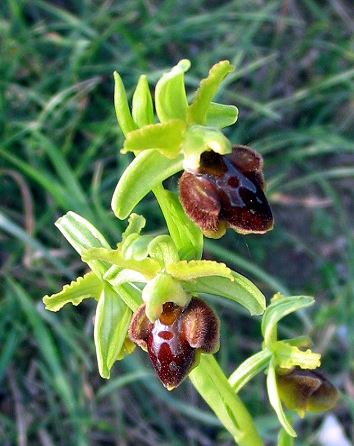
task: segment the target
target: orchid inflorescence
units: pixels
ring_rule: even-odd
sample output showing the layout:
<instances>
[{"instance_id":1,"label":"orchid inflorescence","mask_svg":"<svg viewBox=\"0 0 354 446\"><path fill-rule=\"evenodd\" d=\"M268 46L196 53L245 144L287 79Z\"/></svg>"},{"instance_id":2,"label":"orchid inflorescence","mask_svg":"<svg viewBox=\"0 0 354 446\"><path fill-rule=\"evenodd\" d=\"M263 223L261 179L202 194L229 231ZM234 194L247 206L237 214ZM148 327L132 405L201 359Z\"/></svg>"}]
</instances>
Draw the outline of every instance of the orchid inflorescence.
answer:
<instances>
[{"instance_id":1,"label":"orchid inflorescence","mask_svg":"<svg viewBox=\"0 0 354 446\"><path fill-rule=\"evenodd\" d=\"M228 61L221 61L212 67L206 79L202 81L189 105L183 76L190 67L189 60L182 60L156 83L154 102L145 75L141 76L133 96L131 109L119 74L114 72L115 86L114 100L118 123L125 137L122 153L133 152L135 157L119 180L112 197L112 210L118 219L130 219L118 245L112 248L96 227L79 215L70 211L55 223L59 229L88 265L91 271L67 285L60 292L43 298L47 309L57 311L67 303L78 305L83 299L91 297L97 300L94 333L99 372L102 377L109 378L114 363L133 351L136 344L146 351L164 387L171 390L189 376L194 386L213 410L239 445L263 445L250 415L238 396L238 391L259 372L266 371L269 400L279 419L283 432L282 439L297 436L281 402L303 416L307 410L325 410L333 407L338 398L338 391L316 369L320 364L320 355L308 349L309 340L303 337L278 341L277 322L288 314L313 304L313 298L305 296L274 296L268 308L263 294L251 281L222 263L202 259L203 237L220 238L229 227L242 234L266 232L274 227L272 213L266 197L262 156L248 146L230 144L221 129L237 121L237 107L211 102L222 80L233 68ZM262 315L262 332L264 339L261 350L239 365L229 378L224 375L213 355L218 351L220 343L219 320L211 306L204 299L204 295L216 295L232 300L246 308L253 315ZM150 190L155 194L168 228L168 234L154 236L143 233L145 218L131 212ZM162 181L182 170L178 193L165 189Z\"/></svg>"}]
</instances>

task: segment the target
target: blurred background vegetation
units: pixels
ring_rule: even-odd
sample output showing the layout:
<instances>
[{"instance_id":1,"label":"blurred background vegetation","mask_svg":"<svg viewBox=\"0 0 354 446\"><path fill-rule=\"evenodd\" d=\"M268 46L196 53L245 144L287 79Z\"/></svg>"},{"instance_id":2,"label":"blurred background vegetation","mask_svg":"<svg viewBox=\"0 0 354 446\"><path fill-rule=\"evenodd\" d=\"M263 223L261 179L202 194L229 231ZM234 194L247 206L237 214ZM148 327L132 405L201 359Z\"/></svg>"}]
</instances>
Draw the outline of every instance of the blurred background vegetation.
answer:
<instances>
[{"instance_id":1,"label":"blurred background vegetation","mask_svg":"<svg viewBox=\"0 0 354 446\"><path fill-rule=\"evenodd\" d=\"M147 357L138 350L115 366L108 382L98 376L93 341L94 302L87 300L77 308L64 307L58 315L43 310L42 295L58 291L64 283L85 271L80 259L54 227L54 221L68 210L76 211L95 223L111 242L118 240L125 223L117 221L110 210L110 200L115 184L131 158L119 154L123 138L116 121L113 105L113 70L118 70L131 94L140 74L147 73L152 87L163 72L184 57L193 62L185 81L191 92L213 63L228 58L237 69L225 79L217 100L239 106L239 121L225 132L233 142L250 145L263 154L269 197L276 220L275 230L263 236L241 236L230 231L222 240L206 243L206 256L224 261L253 280L269 299L274 292L315 295L317 305L300 316L285 319L280 334L283 338L307 333L314 341L314 350L322 353L325 373L340 389L342 397L330 418L351 443L354 439L354 144L354 83L353 13L350 0L250 0L210 1L195 0L2 0L0 7L0 345L0 445L73 445L187 445L191 446L232 445L230 438L187 381L172 393L165 391L152 373ZM216 298L212 302L222 320L222 345L218 357L226 373L231 372L244 358L258 350L261 341L259 319L251 319L237 306ZM268 445L274 445L279 425L268 404L263 377L259 377L241 393ZM296 420L297 445L329 445L320 436L329 415L319 414ZM164 231L160 210L150 195L137 210L148 218L147 231ZM337 446L352 444L338 441Z\"/></svg>"}]
</instances>

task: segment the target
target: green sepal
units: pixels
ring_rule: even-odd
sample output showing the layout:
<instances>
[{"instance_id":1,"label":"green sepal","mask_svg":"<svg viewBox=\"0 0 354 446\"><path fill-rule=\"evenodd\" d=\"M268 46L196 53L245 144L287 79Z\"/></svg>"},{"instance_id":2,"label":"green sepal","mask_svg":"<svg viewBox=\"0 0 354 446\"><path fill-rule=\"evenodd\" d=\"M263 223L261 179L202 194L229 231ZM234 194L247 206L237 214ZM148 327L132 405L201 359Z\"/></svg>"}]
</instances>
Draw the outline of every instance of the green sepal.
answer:
<instances>
[{"instance_id":1,"label":"green sepal","mask_svg":"<svg viewBox=\"0 0 354 446\"><path fill-rule=\"evenodd\" d=\"M184 73L189 69L191 64L189 60L183 59L167 73L164 73L157 83L155 90L155 104L157 115L160 121L163 122L176 118L180 119L185 121L187 112L188 105L184 82Z\"/></svg>"},{"instance_id":2,"label":"green sepal","mask_svg":"<svg viewBox=\"0 0 354 446\"><path fill-rule=\"evenodd\" d=\"M178 119L172 119L163 123L151 124L139 129L134 130L127 134L121 152L126 153L130 151L137 153L144 150L155 149L168 158L176 158L180 151L183 141L186 125L185 121Z\"/></svg>"},{"instance_id":3,"label":"green sepal","mask_svg":"<svg viewBox=\"0 0 354 446\"><path fill-rule=\"evenodd\" d=\"M149 125L154 123L154 115L152 98L147 79L145 75L141 75L134 93L132 101L132 117L137 127L140 128L144 126Z\"/></svg>"},{"instance_id":4,"label":"green sepal","mask_svg":"<svg viewBox=\"0 0 354 446\"><path fill-rule=\"evenodd\" d=\"M178 251L179 258L182 260L200 259L202 255L203 245L203 234L199 227L188 217L182 207L177 194L164 189L161 184L153 189L153 191L158 201L165 219L169 232Z\"/></svg>"},{"instance_id":5,"label":"green sepal","mask_svg":"<svg viewBox=\"0 0 354 446\"><path fill-rule=\"evenodd\" d=\"M284 297L279 294L274 296L271 304L267 308L263 316L261 328L264 339L264 344L272 350L272 345L277 339L277 323L285 316L302 308L308 307L314 303L313 297L307 296L298 296Z\"/></svg>"},{"instance_id":6,"label":"green sepal","mask_svg":"<svg viewBox=\"0 0 354 446\"><path fill-rule=\"evenodd\" d=\"M98 301L102 288L102 282L93 272L89 272L82 277L79 277L74 281L64 286L60 292L50 295L44 296L43 301L46 306L45 309L56 312L61 309L65 304L70 303L76 306L80 304L84 298L94 298Z\"/></svg>"},{"instance_id":7,"label":"green sepal","mask_svg":"<svg viewBox=\"0 0 354 446\"><path fill-rule=\"evenodd\" d=\"M99 247L110 248L109 244L100 232L88 221L79 215L71 211L70 211L58 219L55 224L67 240L81 256L88 248ZM109 266L106 262L99 260L88 259L87 263L93 272L99 277L104 274Z\"/></svg>"},{"instance_id":8,"label":"green sepal","mask_svg":"<svg viewBox=\"0 0 354 446\"><path fill-rule=\"evenodd\" d=\"M266 306L265 298L262 292L249 280L240 274L232 271L232 273L234 280L232 281L224 277L201 277L192 282L185 282L184 286L192 293L205 293L225 297L238 303L244 307L253 315L258 315L263 313Z\"/></svg>"},{"instance_id":9,"label":"green sepal","mask_svg":"<svg viewBox=\"0 0 354 446\"><path fill-rule=\"evenodd\" d=\"M206 125L212 127L220 129L229 126L233 124L237 121L238 115L238 108L232 105L228 105L211 102L211 103L207 111L206 121Z\"/></svg>"},{"instance_id":10,"label":"green sepal","mask_svg":"<svg viewBox=\"0 0 354 446\"><path fill-rule=\"evenodd\" d=\"M234 279L230 269L225 264L210 260L192 260L188 262L184 260L172 264L166 265L166 271L172 276L178 280L187 281L191 281L200 278L209 278L212 280L217 277L222 277L232 282Z\"/></svg>"},{"instance_id":11,"label":"green sepal","mask_svg":"<svg viewBox=\"0 0 354 446\"><path fill-rule=\"evenodd\" d=\"M121 353L127 334L132 312L113 288L109 285L105 284L98 302L95 319L94 336L99 372L102 378L110 378L110 370L117 358L122 356Z\"/></svg>"},{"instance_id":12,"label":"green sepal","mask_svg":"<svg viewBox=\"0 0 354 446\"><path fill-rule=\"evenodd\" d=\"M127 218L137 204L141 201L143 197L155 187L167 178L178 172L182 169L182 164L183 156L181 155L174 159L167 158L157 151L141 152L132 162L124 172L118 183L114 192L111 205L114 213L119 219L123 219Z\"/></svg>"},{"instance_id":13,"label":"green sepal","mask_svg":"<svg viewBox=\"0 0 354 446\"><path fill-rule=\"evenodd\" d=\"M120 76L117 72L114 72L114 79L115 83L114 94L114 102L117 119L120 127L125 137L128 133L137 128L132 117L130 110L124 85Z\"/></svg>"},{"instance_id":14,"label":"green sepal","mask_svg":"<svg viewBox=\"0 0 354 446\"><path fill-rule=\"evenodd\" d=\"M278 391L274 361L273 359L269 365L267 377L267 385L268 397L271 404L276 413L280 423L288 434L292 437L297 437L296 433L291 425L284 412Z\"/></svg>"},{"instance_id":15,"label":"green sepal","mask_svg":"<svg viewBox=\"0 0 354 446\"><path fill-rule=\"evenodd\" d=\"M188 109L187 118L189 123L194 123L204 125L206 125L207 113L212 100L222 80L230 72L235 68L226 60L219 62L212 67L209 72L208 77L202 80L193 100Z\"/></svg>"},{"instance_id":16,"label":"green sepal","mask_svg":"<svg viewBox=\"0 0 354 446\"><path fill-rule=\"evenodd\" d=\"M153 278L159 272L161 268L159 263L153 259L147 258L141 260L137 260L133 258L125 258L121 253L119 249L115 250L102 248L90 248L92 249L85 250L82 255L82 259L86 262L90 261L92 259L104 261L110 264L117 265L122 268L125 268L139 272L147 278Z\"/></svg>"},{"instance_id":17,"label":"green sepal","mask_svg":"<svg viewBox=\"0 0 354 446\"><path fill-rule=\"evenodd\" d=\"M142 297L146 305L145 313L149 320L153 322L158 319L162 311L162 307L165 302L173 302L182 307L189 303L191 297L183 288L179 281L164 273L161 273L147 283L142 293Z\"/></svg>"}]
</instances>

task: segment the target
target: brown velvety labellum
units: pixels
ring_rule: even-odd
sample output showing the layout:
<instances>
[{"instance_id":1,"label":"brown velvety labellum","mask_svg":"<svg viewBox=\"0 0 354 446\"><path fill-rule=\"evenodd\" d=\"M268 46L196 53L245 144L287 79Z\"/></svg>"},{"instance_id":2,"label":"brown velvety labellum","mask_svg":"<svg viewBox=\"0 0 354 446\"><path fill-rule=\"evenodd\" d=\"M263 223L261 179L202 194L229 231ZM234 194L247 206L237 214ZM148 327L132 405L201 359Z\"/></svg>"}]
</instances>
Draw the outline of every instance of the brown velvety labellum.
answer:
<instances>
[{"instance_id":1,"label":"brown velvety labellum","mask_svg":"<svg viewBox=\"0 0 354 446\"><path fill-rule=\"evenodd\" d=\"M205 233L217 231L223 221L238 232L243 233L263 233L273 228L273 216L264 192L265 185L262 172L262 157L256 152L245 146L234 146L231 155L220 155L211 151L202 153L200 160L200 165L197 172L183 172L180 182L180 195L182 204L186 212L190 217Z\"/></svg>"},{"instance_id":2,"label":"brown velvety labellum","mask_svg":"<svg viewBox=\"0 0 354 446\"><path fill-rule=\"evenodd\" d=\"M213 353L219 349L219 321L212 308L201 299L197 298L192 298L188 306L183 308L176 305L172 302L165 303L159 319L152 324L145 315L145 304L141 305L132 317L129 329L129 337L145 350L147 350L154 368L164 386L170 390L178 386L198 362L200 352Z\"/></svg>"}]
</instances>

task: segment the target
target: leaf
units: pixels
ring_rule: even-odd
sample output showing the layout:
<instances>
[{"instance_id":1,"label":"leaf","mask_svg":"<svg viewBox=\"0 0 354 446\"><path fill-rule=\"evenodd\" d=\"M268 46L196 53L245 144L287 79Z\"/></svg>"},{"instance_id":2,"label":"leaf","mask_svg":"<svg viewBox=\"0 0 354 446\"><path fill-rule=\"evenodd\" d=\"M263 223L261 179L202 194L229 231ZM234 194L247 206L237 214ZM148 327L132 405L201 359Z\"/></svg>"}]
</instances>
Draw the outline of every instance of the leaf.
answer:
<instances>
[{"instance_id":1,"label":"leaf","mask_svg":"<svg viewBox=\"0 0 354 446\"><path fill-rule=\"evenodd\" d=\"M268 369L267 382L267 388L269 400L278 417L279 421L287 433L292 437L297 437L296 433L287 419L282 406L279 395L277 386L275 368L275 367L272 361Z\"/></svg>"},{"instance_id":2,"label":"leaf","mask_svg":"<svg viewBox=\"0 0 354 446\"><path fill-rule=\"evenodd\" d=\"M225 264L214 261L208 260L192 260L188 262L184 260L172 264L166 265L166 271L178 280L189 281L200 278L206 278L212 280L221 277L226 278L226 280L233 281L234 279L230 269Z\"/></svg>"},{"instance_id":3,"label":"leaf","mask_svg":"<svg viewBox=\"0 0 354 446\"><path fill-rule=\"evenodd\" d=\"M141 152L127 168L120 179L114 192L111 205L114 213L118 218L123 219L127 218L134 208L142 199L147 193L164 180L182 169L182 155L174 159L167 158L157 151Z\"/></svg>"},{"instance_id":4,"label":"leaf","mask_svg":"<svg viewBox=\"0 0 354 446\"><path fill-rule=\"evenodd\" d=\"M45 309L56 312L66 304L71 303L76 306L80 304L83 299L92 297L98 300L102 289L102 281L92 272L90 272L81 277L64 286L62 290L58 293L44 296L43 301L46 306Z\"/></svg>"},{"instance_id":5,"label":"leaf","mask_svg":"<svg viewBox=\"0 0 354 446\"><path fill-rule=\"evenodd\" d=\"M114 102L117 119L120 127L122 131L125 136L130 132L136 128L136 126L131 115L129 106L124 85L120 76L117 72L114 72L115 89L114 90Z\"/></svg>"},{"instance_id":6,"label":"leaf","mask_svg":"<svg viewBox=\"0 0 354 446\"><path fill-rule=\"evenodd\" d=\"M257 315L262 314L266 306L264 295L251 281L240 274L233 271L231 272L235 280L231 281L224 277L201 277L192 282L185 282L184 286L192 293L205 293L225 297L234 301L245 307L252 315Z\"/></svg>"},{"instance_id":7,"label":"leaf","mask_svg":"<svg viewBox=\"0 0 354 446\"><path fill-rule=\"evenodd\" d=\"M154 115L152 99L151 94L147 80L146 75L139 76L140 77L132 99L132 115L134 122L138 128L154 123Z\"/></svg>"},{"instance_id":8,"label":"leaf","mask_svg":"<svg viewBox=\"0 0 354 446\"><path fill-rule=\"evenodd\" d=\"M296 311L302 308L308 307L314 303L313 297L307 296L298 296L284 297L282 296L275 299L273 298L272 302L267 308L263 316L261 328L264 339L265 345L270 346L272 349L271 345L276 339L276 326L280 319L291 313Z\"/></svg>"},{"instance_id":9,"label":"leaf","mask_svg":"<svg viewBox=\"0 0 354 446\"><path fill-rule=\"evenodd\" d=\"M79 215L71 211L69 212L57 220L55 224L68 241L81 256L85 250L94 247L101 247L110 248L109 244L100 232L88 221ZM90 260L87 262L89 266L97 276L103 275L109 266L106 263L99 260Z\"/></svg>"},{"instance_id":10,"label":"leaf","mask_svg":"<svg viewBox=\"0 0 354 446\"><path fill-rule=\"evenodd\" d=\"M228 105L211 102L209 107L207 111L206 120L206 125L211 127L215 127L220 129L233 124L237 121L238 115L238 108L232 105Z\"/></svg>"},{"instance_id":11,"label":"leaf","mask_svg":"<svg viewBox=\"0 0 354 446\"><path fill-rule=\"evenodd\" d=\"M206 124L207 111L221 81L228 73L235 68L226 60L219 62L212 67L209 72L208 77L202 80L193 100L192 104L188 107L188 122L204 125Z\"/></svg>"},{"instance_id":12,"label":"leaf","mask_svg":"<svg viewBox=\"0 0 354 446\"><path fill-rule=\"evenodd\" d=\"M161 123L147 125L142 128L134 130L127 134L121 152L126 153L129 151L138 152L149 149L155 149L164 155L169 158L174 158L178 156L183 142L184 132L186 128L186 125L184 121L179 119L171 119L171 120Z\"/></svg>"},{"instance_id":13,"label":"leaf","mask_svg":"<svg viewBox=\"0 0 354 446\"><path fill-rule=\"evenodd\" d=\"M164 73L157 83L155 90L155 103L157 115L160 121L163 122L176 118L186 121L186 117L188 104L187 99L184 82L184 73L189 69L191 64L189 60L183 58L178 64L171 69L168 73Z\"/></svg>"},{"instance_id":14,"label":"leaf","mask_svg":"<svg viewBox=\"0 0 354 446\"><path fill-rule=\"evenodd\" d=\"M132 312L119 295L110 285L106 284L99 299L96 312L94 331L94 335L96 350L99 372L103 378L110 378L110 370L120 353L126 338Z\"/></svg>"}]
</instances>

